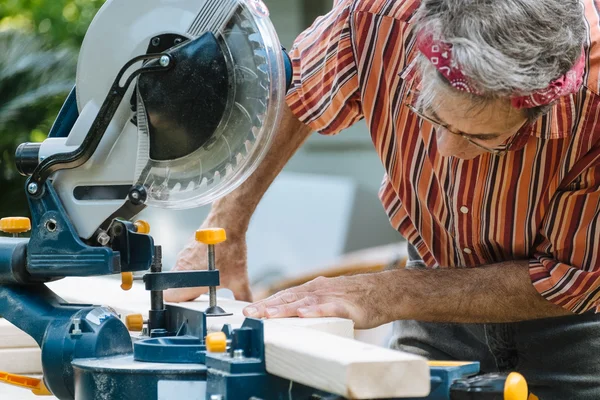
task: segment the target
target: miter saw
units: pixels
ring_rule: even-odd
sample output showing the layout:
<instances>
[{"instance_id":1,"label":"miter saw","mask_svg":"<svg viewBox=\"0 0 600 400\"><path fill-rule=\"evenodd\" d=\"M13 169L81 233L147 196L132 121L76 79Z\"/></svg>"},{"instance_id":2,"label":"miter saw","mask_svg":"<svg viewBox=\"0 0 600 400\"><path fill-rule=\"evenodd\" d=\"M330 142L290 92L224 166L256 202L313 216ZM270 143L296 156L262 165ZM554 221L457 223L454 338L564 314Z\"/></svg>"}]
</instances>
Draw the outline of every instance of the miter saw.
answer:
<instances>
[{"instance_id":1,"label":"miter saw","mask_svg":"<svg viewBox=\"0 0 600 400\"><path fill-rule=\"evenodd\" d=\"M207 336L206 318L228 313L217 305L214 288L219 285L219 273L214 267L214 246L225 238L223 230L199 230L196 238L209 246L209 267L208 271L162 272L160 245L156 246L145 223L134 219L146 206L174 209L190 208L208 204L234 190L252 173L263 158L274 135L292 75L290 63L269 20L267 7L259 0L107 0L89 27L79 57L76 86L67 99L46 142L21 144L16 153L17 169L28 178L26 188L32 219L11 218L0 221L1 231L17 234L31 229L30 238L0 237L0 315L30 334L42 348L43 381L0 373L0 380L32 388L37 394L51 393L61 399L305 399L336 398L326 393L273 376L266 372L262 321L247 319L242 328ZM124 288L131 284L133 272L141 272L152 301L144 337L133 344L128 328L110 308L66 303L44 284L61 278L122 274ZM448 399L451 393L468 393L464 378L478 373L477 363L432 367L432 399ZM163 303L162 292L168 288L209 286L211 305L204 313Z\"/></svg>"}]
</instances>

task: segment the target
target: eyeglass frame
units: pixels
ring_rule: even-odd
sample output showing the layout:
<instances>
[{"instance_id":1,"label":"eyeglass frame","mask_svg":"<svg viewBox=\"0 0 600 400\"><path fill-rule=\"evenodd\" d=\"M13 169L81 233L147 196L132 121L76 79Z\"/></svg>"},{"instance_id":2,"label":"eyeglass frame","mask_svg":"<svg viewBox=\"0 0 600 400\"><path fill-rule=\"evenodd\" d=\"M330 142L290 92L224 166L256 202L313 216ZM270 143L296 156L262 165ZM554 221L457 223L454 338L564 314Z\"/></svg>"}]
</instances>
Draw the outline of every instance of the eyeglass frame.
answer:
<instances>
[{"instance_id":1,"label":"eyeglass frame","mask_svg":"<svg viewBox=\"0 0 600 400\"><path fill-rule=\"evenodd\" d=\"M490 148L480 144L469 138L467 134L463 132L453 130L446 124L436 120L426 115L415 107L408 103L404 103L409 109L411 111L420 118L434 125L441 127L445 129L449 132L455 135L459 136L467 141L471 144L485 151L493 154L497 156L502 156L508 153L508 152L515 140L516 136L518 136L518 132L511 136L508 140L510 140L509 142L503 145L504 149ZM519 131L522 129L521 127Z\"/></svg>"}]
</instances>

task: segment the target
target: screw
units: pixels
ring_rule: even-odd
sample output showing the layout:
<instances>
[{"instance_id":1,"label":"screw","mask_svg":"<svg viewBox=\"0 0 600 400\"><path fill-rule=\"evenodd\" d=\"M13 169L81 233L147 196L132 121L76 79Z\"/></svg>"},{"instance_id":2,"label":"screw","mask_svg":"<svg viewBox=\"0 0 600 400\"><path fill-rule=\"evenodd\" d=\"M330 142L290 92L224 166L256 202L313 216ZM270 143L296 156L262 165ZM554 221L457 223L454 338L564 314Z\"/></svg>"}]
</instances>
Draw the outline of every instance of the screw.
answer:
<instances>
[{"instance_id":1,"label":"screw","mask_svg":"<svg viewBox=\"0 0 600 400\"><path fill-rule=\"evenodd\" d=\"M182 39L181 38L177 38L174 40L174 44L177 45L181 43L182 41Z\"/></svg>"},{"instance_id":2,"label":"screw","mask_svg":"<svg viewBox=\"0 0 600 400\"><path fill-rule=\"evenodd\" d=\"M57 227L57 221L53 219L51 219L47 221L46 220L45 227L49 232L53 232L56 231Z\"/></svg>"},{"instance_id":3,"label":"screw","mask_svg":"<svg viewBox=\"0 0 600 400\"><path fill-rule=\"evenodd\" d=\"M171 60L169 56L165 55L164 55L160 57L159 62L162 67L166 67L169 66Z\"/></svg>"},{"instance_id":4,"label":"screw","mask_svg":"<svg viewBox=\"0 0 600 400\"><path fill-rule=\"evenodd\" d=\"M38 185L37 184L32 182L28 186L28 191L30 194L34 194L37 193L38 189Z\"/></svg>"},{"instance_id":5,"label":"screw","mask_svg":"<svg viewBox=\"0 0 600 400\"><path fill-rule=\"evenodd\" d=\"M136 200L139 200L140 196L138 192L135 191L131 193L131 197Z\"/></svg>"},{"instance_id":6,"label":"screw","mask_svg":"<svg viewBox=\"0 0 600 400\"><path fill-rule=\"evenodd\" d=\"M106 232L102 232L98 235L97 239L98 243L103 246L106 246L110 241L110 237Z\"/></svg>"},{"instance_id":7,"label":"screw","mask_svg":"<svg viewBox=\"0 0 600 400\"><path fill-rule=\"evenodd\" d=\"M244 350L242 349L235 349L233 353L233 358L236 359L244 359Z\"/></svg>"},{"instance_id":8,"label":"screw","mask_svg":"<svg viewBox=\"0 0 600 400\"><path fill-rule=\"evenodd\" d=\"M82 333L80 323L81 325L81 320L80 318L76 318L74 319L73 320L73 328L71 332L72 335L78 335Z\"/></svg>"},{"instance_id":9,"label":"screw","mask_svg":"<svg viewBox=\"0 0 600 400\"><path fill-rule=\"evenodd\" d=\"M158 37L154 37L151 41L151 45L155 47L157 47L160 43L160 38Z\"/></svg>"}]
</instances>

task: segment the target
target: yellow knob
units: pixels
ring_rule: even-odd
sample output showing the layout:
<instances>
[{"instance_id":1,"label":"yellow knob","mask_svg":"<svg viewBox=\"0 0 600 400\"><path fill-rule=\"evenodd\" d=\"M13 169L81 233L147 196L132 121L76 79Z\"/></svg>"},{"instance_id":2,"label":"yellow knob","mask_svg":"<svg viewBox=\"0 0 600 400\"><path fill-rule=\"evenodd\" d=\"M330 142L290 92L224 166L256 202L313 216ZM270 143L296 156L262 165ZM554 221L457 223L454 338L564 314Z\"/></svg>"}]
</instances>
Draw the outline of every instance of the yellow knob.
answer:
<instances>
[{"instance_id":1,"label":"yellow knob","mask_svg":"<svg viewBox=\"0 0 600 400\"><path fill-rule=\"evenodd\" d=\"M134 225L137 229L137 233L144 234L149 234L150 232L150 224L146 221L143 220L139 220L135 222Z\"/></svg>"},{"instance_id":2,"label":"yellow knob","mask_svg":"<svg viewBox=\"0 0 600 400\"><path fill-rule=\"evenodd\" d=\"M215 245L226 241L226 233L224 229L218 228L212 228L206 229L197 230L195 235L196 241L200 242L207 245Z\"/></svg>"},{"instance_id":3,"label":"yellow knob","mask_svg":"<svg viewBox=\"0 0 600 400\"><path fill-rule=\"evenodd\" d=\"M219 353L223 353L227 351L227 338L224 332L215 332L207 335L206 338L206 348L208 352Z\"/></svg>"},{"instance_id":4,"label":"yellow knob","mask_svg":"<svg viewBox=\"0 0 600 400\"><path fill-rule=\"evenodd\" d=\"M133 285L134 278L132 272L124 272L126 273L121 273L122 283L120 286L122 290L127 291L131 289Z\"/></svg>"},{"instance_id":5,"label":"yellow knob","mask_svg":"<svg viewBox=\"0 0 600 400\"><path fill-rule=\"evenodd\" d=\"M143 330L144 320L142 315L140 314L133 314L126 316L126 325L129 331L135 332L139 332Z\"/></svg>"},{"instance_id":6,"label":"yellow knob","mask_svg":"<svg viewBox=\"0 0 600 400\"><path fill-rule=\"evenodd\" d=\"M9 218L4 218L0 220L0 231L7 233L15 234L27 232L31 230L31 223L29 218L21 217L7 217Z\"/></svg>"},{"instance_id":7,"label":"yellow knob","mask_svg":"<svg viewBox=\"0 0 600 400\"><path fill-rule=\"evenodd\" d=\"M527 400L529 395L528 391L528 387L527 383L525 379L521 374L513 372L509 374L506 380L504 390L504 400Z\"/></svg>"}]
</instances>

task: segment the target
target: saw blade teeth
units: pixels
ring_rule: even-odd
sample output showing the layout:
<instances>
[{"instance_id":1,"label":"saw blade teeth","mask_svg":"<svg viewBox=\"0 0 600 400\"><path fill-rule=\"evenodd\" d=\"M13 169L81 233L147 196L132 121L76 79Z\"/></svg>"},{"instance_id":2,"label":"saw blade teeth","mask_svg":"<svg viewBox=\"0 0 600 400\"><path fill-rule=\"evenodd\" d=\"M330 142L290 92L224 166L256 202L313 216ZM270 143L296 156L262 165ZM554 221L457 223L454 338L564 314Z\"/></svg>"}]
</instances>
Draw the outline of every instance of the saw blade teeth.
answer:
<instances>
[{"instance_id":1,"label":"saw blade teeth","mask_svg":"<svg viewBox=\"0 0 600 400\"><path fill-rule=\"evenodd\" d=\"M182 186L180 182L176 182L174 186L168 190L172 193L177 193L181 191L182 187Z\"/></svg>"}]
</instances>

